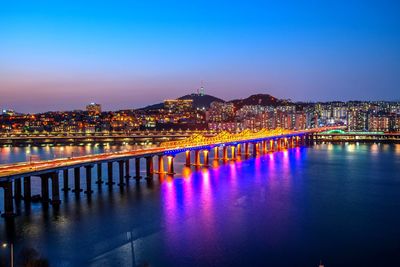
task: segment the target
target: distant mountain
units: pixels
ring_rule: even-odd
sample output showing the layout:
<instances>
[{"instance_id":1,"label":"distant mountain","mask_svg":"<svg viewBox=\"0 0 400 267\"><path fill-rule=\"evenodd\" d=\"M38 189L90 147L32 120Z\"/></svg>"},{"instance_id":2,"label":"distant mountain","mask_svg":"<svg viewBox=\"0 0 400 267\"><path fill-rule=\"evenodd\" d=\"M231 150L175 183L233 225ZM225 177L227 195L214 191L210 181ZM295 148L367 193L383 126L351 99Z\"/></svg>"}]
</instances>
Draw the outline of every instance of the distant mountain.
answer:
<instances>
[{"instance_id":1,"label":"distant mountain","mask_svg":"<svg viewBox=\"0 0 400 267\"><path fill-rule=\"evenodd\" d=\"M193 107L196 108L201 108L206 107L204 108L209 108L211 103L215 101L220 102L225 102L225 101L219 98L209 95L192 94L188 95L185 95L181 97L177 98L183 100L188 99L192 99L193 101ZM142 108L139 110L146 110L144 111L160 109L164 108L164 103L159 103L151 105Z\"/></svg>"},{"instance_id":2,"label":"distant mountain","mask_svg":"<svg viewBox=\"0 0 400 267\"><path fill-rule=\"evenodd\" d=\"M192 99L193 101L193 107L196 108L201 108L206 107L204 108L209 108L211 103L214 102L225 102L225 101L219 98L210 95L204 94L206 95L196 94L189 94L191 95L186 95L179 98L177 99Z\"/></svg>"},{"instance_id":3,"label":"distant mountain","mask_svg":"<svg viewBox=\"0 0 400 267\"><path fill-rule=\"evenodd\" d=\"M273 106L277 106L292 103L288 100L282 100L274 97L268 94L255 94L243 99L237 99L229 101L227 103L233 103L238 110L245 105L252 105ZM193 108L209 108L212 102L226 102L219 98L209 95L193 94L189 94L191 95L187 95L177 98L182 100L187 99L193 99ZM160 109L164 107L164 103L157 103L159 104L150 105L143 108L140 110L151 110Z\"/></svg>"},{"instance_id":4,"label":"distant mountain","mask_svg":"<svg viewBox=\"0 0 400 267\"><path fill-rule=\"evenodd\" d=\"M251 105L272 106L277 106L290 103L288 100L282 100L274 97L268 94L254 94L256 95L252 95L247 98L243 99L238 99L229 101L229 102L234 104L237 109L239 109L244 106L247 105Z\"/></svg>"},{"instance_id":5,"label":"distant mountain","mask_svg":"<svg viewBox=\"0 0 400 267\"><path fill-rule=\"evenodd\" d=\"M152 110L161 109L165 106L164 105L163 103L158 103L156 104L150 105L139 109L139 110L143 110L145 111Z\"/></svg>"}]
</instances>

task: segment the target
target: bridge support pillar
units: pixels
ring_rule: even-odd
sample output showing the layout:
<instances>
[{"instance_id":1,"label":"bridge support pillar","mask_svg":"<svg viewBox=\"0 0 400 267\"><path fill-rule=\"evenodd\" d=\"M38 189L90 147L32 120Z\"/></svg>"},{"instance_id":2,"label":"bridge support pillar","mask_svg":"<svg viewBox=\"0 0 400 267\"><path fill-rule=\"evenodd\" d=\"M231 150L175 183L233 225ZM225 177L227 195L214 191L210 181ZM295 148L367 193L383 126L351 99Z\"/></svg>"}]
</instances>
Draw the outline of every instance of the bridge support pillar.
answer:
<instances>
[{"instance_id":1,"label":"bridge support pillar","mask_svg":"<svg viewBox=\"0 0 400 267\"><path fill-rule=\"evenodd\" d=\"M80 186L80 167L75 167L74 170L74 189L72 191L76 193L77 194L78 194L82 191L83 191Z\"/></svg>"},{"instance_id":2,"label":"bridge support pillar","mask_svg":"<svg viewBox=\"0 0 400 267\"><path fill-rule=\"evenodd\" d=\"M209 166L209 152L208 150L204 150L203 152L204 160L204 166Z\"/></svg>"},{"instance_id":3,"label":"bridge support pillar","mask_svg":"<svg viewBox=\"0 0 400 267\"><path fill-rule=\"evenodd\" d=\"M51 204L54 205L59 205L61 202L60 198L59 185L59 175L58 171L50 174L52 186L52 195Z\"/></svg>"},{"instance_id":4,"label":"bridge support pillar","mask_svg":"<svg viewBox=\"0 0 400 267\"><path fill-rule=\"evenodd\" d=\"M169 175L173 175L175 174L174 171L174 156L169 156L167 157L168 159L168 170L167 174Z\"/></svg>"},{"instance_id":5,"label":"bridge support pillar","mask_svg":"<svg viewBox=\"0 0 400 267\"><path fill-rule=\"evenodd\" d=\"M151 179L153 178L153 160L152 156L147 156L146 159L146 179L150 180Z\"/></svg>"},{"instance_id":6,"label":"bridge support pillar","mask_svg":"<svg viewBox=\"0 0 400 267\"><path fill-rule=\"evenodd\" d=\"M110 186L116 183L113 182L113 162L107 162L108 179L108 182L106 184Z\"/></svg>"},{"instance_id":7,"label":"bridge support pillar","mask_svg":"<svg viewBox=\"0 0 400 267\"><path fill-rule=\"evenodd\" d=\"M253 156L257 156L258 143L257 145L256 141L254 144L253 142Z\"/></svg>"},{"instance_id":8,"label":"bridge support pillar","mask_svg":"<svg viewBox=\"0 0 400 267\"><path fill-rule=\"evenodd\" d=\"M214 158L215 160L219 160L219 148L218 147L214 147Z\"/></svg>"},{"instance_id":9,"label":"bridge support pillar","mask_svg":"<svg viewBox=\"0 0 400 267\"><path fill-rule=\"evenodd\" d=\"M281 150L281 139L277 139L277 149L278 151Z\"/></svg>"},{"instance_id":10,"label":"bridge support pillar","mask_svg":"<svg viewBox=\"0 0 400 267\"><path fill-rule=\"evenodd\" d=\"M15 216L13 204L13 200L12 183L11 181L6 181L8 182L1 182L0 185L4 190L4 213L0 216L5 217L11 217Z\"/></svg>"},{"instance_id":11,"label":"bridge support pillar","mask_svg":"<svg viewBox=\"0 0 400 267\"><path fill-rule=\"evenodd\" d=\"M263 154L267 153L267 142L268 141L264 140L262 142L262 152Z\"/></svg>"},{"instance_id":12,"label":"bridge support pillar","mask_svg":"<svg viewBox=\"0 0 400 267\"><path fill-rule=\"evenodd\" d=\"M191 154L190 150L188 150L185 152L186 158L185 166L190 167L191 163L191 160L190 155L191 157L190 152Z\"/></svg>"},{"instance_id":13,"label":"bridge support pillar","mask_svg":"<svg viewBox=\"0 0 400 267\"><path fill-rule=\"evenodd\" d=\"M241 144L237 144L236 151L237 149L237 156L239 156L240 158L241 154Z\"/></svg>"},{"instance_id":14,"label":"bridge support pillar","mask_svg":"<svg viewBox=\"0 0 400 267\"><path fill-rule=\"evenodd\" d=\"M85 192L86 194L90 194L93 193L92 186L92 171L93 165L87 165L86 167L85 165L86 179L86 188Z\"/></svg>"},{"instance_id":15,"label":"bridge support pillar","mask_svg":"<svg viewBox=\"0 0 400 267\"><path fill-rule=\"evenodd\" d=\"M249 149L249 143L245 143L245 155L247 158L250 154Z\"/></svg>"},{"instance_id":16,"label":"bridge support pillar","mask_svg":"<svg viewBox=\"0 0 400 267\"><path fill-rule=\"evenodd\" d=\"M18 178L14 180L14 197L16 201L20 201L22 197L22 187L21 178Z\"/></svg>"},{"instance_id":17,"label":"bridge support pillar","mask_svg":"<svg viewBox=\"0 0 400 267\"><path fill-rule=\"evenodd\" d=\"M68 169L64 169L63 172L63 189L61 189L65 192L69 191L70 190L69 183L69 171Z\"/></svg>"},{"instance_id":18,"label":"bridge support pillar","mask_svg":"<svg viewBox=\"0 0 400 267\"><path fill-rule=\"evenodd\" d=\"M30 201L31 199L31 177L29 176L23 178L23 184L24 196L24 200L26 201Z\"/></svg>"},{"instance_id":19,"label":"bridge support pillar","mask_svg":"<svg viewBox=\"0 0 400 267\"><path fill-rule=\"evenodd\" d=\"M223 161L227 161L228 159L227 146L224 146L223 149L223 155L222 159Z\"/></svg>"},{"instance_id":20,"label":"bridge support pillar","mask_svg":"<svg viewBox=\"0 0 400 267\"><path fill-rule=\"evenodd\" d=\"M159 155L158 158L158 172L159 174L163 174L165 173L164 168L164 162L163 155Z\"/></svg>"},{"instance_id":21,"label":"bridge support pillar","mask_svg":"<svg viewBox=\"0 0 400 267\"><path fill-rule=\"evenodd\" d=\"M118 185L121 186L121 187L125 185L124 180L124 161L120 160L122 161L118 161L119 169L119 181Z\"/></svg>"},{"instance_id":22,"label":"bridge support pillar","mask_svg":"<svg viewBox=\"0 0 400 267\"><path fill-rule=\"evenodd\" d=\"M49 194L48 177L49 179L48 174L44 174L40 176L41 180L41 199L43 203L49 202Z\"/></svg>"},{"instance_id":23,"label":"bridge support pillar","mask_svg":"<svg viewBox=\"0 0 400 267\"><path fill-rule=\"evenodd\" d=\"M125 177L127 180L131 177L130 174L130 160L128 159L126 160L125 161Z\"/></svg>"},{"instance_id":24,"label":"bridge support pillar","mask_svg":"<svg viewBox=\"0 0 400 267\"><path fill-rule=\"evenodd\" d=\"M200 158L200 151L198 150L196 150L194 151L195 155L195 159L194 166L199 166L201 165Z\"/></svg>"},{"instance_id":25,"label":"bridge support pillar","mask_svg":"<svg viewBox=\"0 0 400 267\"><path fill-rule=\"evenodd\" d=\"M102 176L102 163L97 163L97 179L96 183L100 185L101 184L103 183Z\"/></svg>"},{"instance_id":26,"label":"bridge support pillar","mask_svg":"<svg viewBox=\"0 0 400 267\"><path fill-rule=\"evenodd\" d=\"M135 158L135 177L134 177L137 181L141 179L140 172L140 158Z\"/></svg>"},{"instance_id":27,"label":"bridge support pillar","mask_svg":"<svg viewBox=\"0 0 400 267\"><path fill-rule=\"evenodd\" d=\"M236 160L235 147L236 146L231 146L231 160Z\"/></svg>"}]
</instances>

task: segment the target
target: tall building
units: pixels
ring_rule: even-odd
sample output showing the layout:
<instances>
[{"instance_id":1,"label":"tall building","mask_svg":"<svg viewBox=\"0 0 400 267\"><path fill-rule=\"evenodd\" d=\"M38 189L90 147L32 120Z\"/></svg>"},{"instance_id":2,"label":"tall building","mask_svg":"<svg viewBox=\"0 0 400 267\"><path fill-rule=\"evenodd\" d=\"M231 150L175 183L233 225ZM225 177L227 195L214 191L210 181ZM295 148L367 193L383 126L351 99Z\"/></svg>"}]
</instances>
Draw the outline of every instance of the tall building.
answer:
<instances>
[{"instance_id":1,"label":"tall building","mask_svg":"<svg viewBox=\"0 0 400 267\"><path fill-rule=\"evenodd\" d=\"M91 115L99 115L101 112L101 105L96 103L91 103L86 106L86 111Z\"/></svg>"},{"instance_id":2,"label":"tall building","mask_svg":"<svg viewBox=\"0 0 400 267\"><path fill-rule=\"evenodd\" d=\"M368 123L368 119L367 112L357 109L356 109L353 108L348 110L348 116L347 114L348 120L348 125L347 123L348 129L348 130L363 131L365 131L367 129Z\"/></svg>"},{"instance_id":3,"label":"tall building","mask_svg":"<svg viewBox=\"0 0 400 267\"><path fill-rule=\"evenodd\" d=\"M371 131L389 131L390 125L390 117L388 116L383 115L371 114L368 119L368 130Z\"/></svg>"}]
</instances>

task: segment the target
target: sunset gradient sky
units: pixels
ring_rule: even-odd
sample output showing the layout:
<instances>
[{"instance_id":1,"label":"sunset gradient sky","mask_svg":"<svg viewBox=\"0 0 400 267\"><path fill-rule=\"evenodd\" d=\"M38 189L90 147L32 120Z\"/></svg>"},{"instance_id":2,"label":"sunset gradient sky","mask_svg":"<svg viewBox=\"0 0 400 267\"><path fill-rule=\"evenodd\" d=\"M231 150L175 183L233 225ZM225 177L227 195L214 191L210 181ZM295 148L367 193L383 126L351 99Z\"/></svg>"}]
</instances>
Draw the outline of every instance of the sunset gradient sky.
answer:
<instances>
[{"instance_id":1,"label":"sunset gradient sky","mask_svg":"<svg viewBox=\"0 0 400 267\"><path fill-rule=\"evenodd\" d=\"M280 98L290 98L297 101L344 100L356 99L365 100L400 100L400 1L373 1L365 0L329 1L218 1L204 0L200 1L2 1L0 9L0 108L11 108L21 112L82 109L89 102L100 102L106 110L140 107L193 92L204 82L206 93L225 99L245 97L254 93L268 93Z\"/></svg>"}]
</instances>

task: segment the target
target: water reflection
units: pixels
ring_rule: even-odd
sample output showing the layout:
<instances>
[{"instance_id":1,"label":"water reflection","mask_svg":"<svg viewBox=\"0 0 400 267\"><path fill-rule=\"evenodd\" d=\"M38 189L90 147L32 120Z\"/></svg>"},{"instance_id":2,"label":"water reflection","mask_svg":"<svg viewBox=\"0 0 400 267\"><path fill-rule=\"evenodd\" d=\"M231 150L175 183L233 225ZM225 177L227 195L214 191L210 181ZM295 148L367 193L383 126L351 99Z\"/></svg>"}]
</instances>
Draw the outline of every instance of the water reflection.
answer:
<instances>
[{"instance_id":1,"label":"water reflection","mask_svg":"<svg viewBox=\"0 0 400 267\"><path fill-rule=\"evenodd\" d=\"M53 146L47 145L39 147L40 146L14 147L0 147L0 164L13 163L18 162L29 161L31 157L37 160L47 160L57 158L63 158L68 157L81 156L89 154L93 154L104 153L123 150L124 151L132 150L150 146L128 145L128 144L120 146L107 144L101 145L98 144L96 145L89 144L84 146L76 146L72 145L66 146Z\"/></svg>"},{"instance_id":2,"label":"water reflection","mask_svg":"<svg viewBox=\"0 0 400 267\"><path fill-rule=\"evenodd\" d=\"M398 213L400 194L397 188L399 167L398 162L400 147L388 145L385 151L374 145L362 145L351 147L342 145L319 145L312 148L294 148L246 160L229 161L225 164L212 160L212 167L199 169L184 167L184 156L175 158L177 176L155 175L152 182L143 180L137 183L132 180L128 187L93 186L96 192L90 197L82 193L78 199L70 192L63 196L60 210L38 203L26 205L22 202L18 207L20 215L10 221L4 220L0 222L1 239L13 240L21 247L26 245L33 246L50 259L54 266L139 266L146 262L152 266L313 266L321 257L329 259L330 266L338 266L344 262L354 265L375 266L383 259L394 258L400 220ZM370 252L362 255L354 254L355 249ZM54 153L57 147L49 148L48 153ZM59 152L70 152L68 146ZM369 157L371 152L379 156ZM82 147L82 154L88 150ZM385 220L385 228L380 224Z\"/></svg>"}]
</instances>

